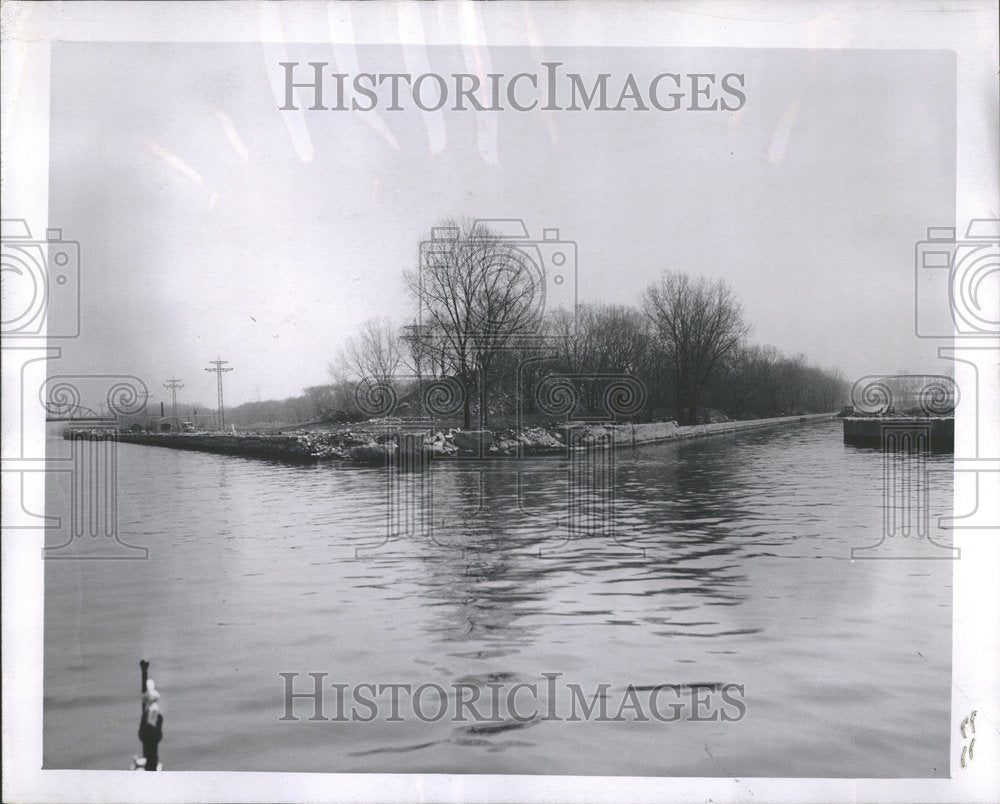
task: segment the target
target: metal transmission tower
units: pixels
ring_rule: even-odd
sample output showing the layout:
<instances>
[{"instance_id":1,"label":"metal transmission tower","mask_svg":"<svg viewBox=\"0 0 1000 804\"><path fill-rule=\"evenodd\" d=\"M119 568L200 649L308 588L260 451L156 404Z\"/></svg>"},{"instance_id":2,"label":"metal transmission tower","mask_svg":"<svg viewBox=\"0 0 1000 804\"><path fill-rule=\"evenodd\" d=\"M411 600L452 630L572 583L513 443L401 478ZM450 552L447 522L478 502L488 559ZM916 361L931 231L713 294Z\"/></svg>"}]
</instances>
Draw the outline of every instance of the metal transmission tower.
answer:
<instances>
[{"instance_id":1,"label":"metal transmission tower","mask_svg":"<svg viewBox=\"0 0 1000 804\"><path fill-rule=\"evenodd\" d=\"M184 385L178 378L172 378L167 380L163 387L171 391L172 405L172 416L174 420L174 426L178 426L177 405L177 390L184 387Z\"/></svg>"},{"instance_id":2,"label":"metal transmission tower","mask_svg":"<svg viewBox=\"0 0 1000 804\"><path fill-rule=\"evenodd\" d=\"M232 371L234 369L223 366L230 361L218 359L214 361L208 361L215 367L204 369L209 372L216 373L217 377L218 399L218 404L220 431L224 431L224 414L223 385L222 376L224 372Z\"/></svg>"}]
</instances>

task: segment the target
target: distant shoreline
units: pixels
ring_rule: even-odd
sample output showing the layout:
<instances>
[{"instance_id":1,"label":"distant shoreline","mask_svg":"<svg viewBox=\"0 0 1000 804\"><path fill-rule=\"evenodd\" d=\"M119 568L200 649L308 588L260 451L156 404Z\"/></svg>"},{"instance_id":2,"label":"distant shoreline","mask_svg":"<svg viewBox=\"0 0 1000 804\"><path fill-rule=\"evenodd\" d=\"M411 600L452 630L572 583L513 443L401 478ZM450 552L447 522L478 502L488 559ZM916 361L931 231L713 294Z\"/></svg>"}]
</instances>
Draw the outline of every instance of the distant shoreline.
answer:
<instances>
[{"instance_id":1,"label":"distant shoreline","mask_svg":"<svg viewBox=\"0 0 1000 804\"><path fill-rule=\"evenodd\" d=\"M335 461L353 465L410 464L455 458L481 458L553 456L585 449L624 448L830 419L838 415L827 413L683 426L670 422L611 424L572 421L545 427L499 430L453 430L448 432L411 429L400 423L374 424L365 422L355 429L308 433L303 432L274 435L247 433L160 433L89 430L68 430L63 434L66 439L99 440L109 439L131 444L252 457L299 461Z\"/></svg>"}]
</instances>

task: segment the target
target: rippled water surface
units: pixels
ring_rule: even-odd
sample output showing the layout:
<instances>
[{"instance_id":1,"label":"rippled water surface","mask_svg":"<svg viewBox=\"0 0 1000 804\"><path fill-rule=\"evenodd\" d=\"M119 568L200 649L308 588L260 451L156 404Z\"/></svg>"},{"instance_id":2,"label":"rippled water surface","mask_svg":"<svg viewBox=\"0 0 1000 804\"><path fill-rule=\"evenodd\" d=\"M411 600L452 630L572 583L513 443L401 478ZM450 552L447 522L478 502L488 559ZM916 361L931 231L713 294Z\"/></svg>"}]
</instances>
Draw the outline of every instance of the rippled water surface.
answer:
<instances>
[{"instance_id":1,"label":"rippled water surface","mask_svg":"<svg viewBox=\"0 0 1000 804\"><path fill-rule=\"evenodd\" d=\"M48 490L49 513L65 517L46 565L44 759L51 768L122 768L138 751L138 658L149 658L165 703L162 759L168 770L393 771L647 775L943 776L947 771L951 646L951 566L946 549L916 535L893 537L852 562L851 551L879 544L883 530L883 455L842 445L839 421L618 452L613 467L560 459L438 464L428 473L388 477L379 470L293 465L132 445L118 446L118 529L124 542L148 548L148 560L74 560L109 549L106 537L70 539L69 474L54 476ZM298 673L297 691L311 688L309 673L327 673L326 683L396 683L511 687L557 673L563 704L572 683L591 694L604 682L614 715L626 689L679 684L679 697L698 690L717 703L719 685L742 685L745 715L733 721L691 719L691 697L669 722L517 720L505 714L499 723L421 722L403 705L404 722L310 722L311 702L296 702L297 722L286 722L283 673ZM927 458L928 485L903 485L897 515L927 490L931 525L951 510L951 459ZM429 511L425 531L386 541L388 498L398 527ZM608 471L616 478L613 504L599 479ZM52 455L69 455L70 443L52 439ZM329 690L323 714L336 715L334 692Z\"/></svg>"}]
</instances>

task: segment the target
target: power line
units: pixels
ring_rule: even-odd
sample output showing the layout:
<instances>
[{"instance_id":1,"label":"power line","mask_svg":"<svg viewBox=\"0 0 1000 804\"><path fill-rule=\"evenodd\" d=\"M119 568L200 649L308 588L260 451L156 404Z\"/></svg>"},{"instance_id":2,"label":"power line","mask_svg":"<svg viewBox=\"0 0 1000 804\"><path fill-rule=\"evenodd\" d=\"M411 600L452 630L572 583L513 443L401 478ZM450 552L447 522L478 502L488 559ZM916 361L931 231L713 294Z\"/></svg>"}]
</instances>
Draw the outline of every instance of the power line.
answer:
<instances>
[{"instance_id":1,"label":"power line","mask_svg":"<svg viewBox=\"0 0 1000 804\"><path fill-rule=\"evenodd\" d=\"M177 390L184 387L184 385L178 378L172 378L167 380L163 387L171 391L172 403L172 414L176 426L177 418Z\"/></svg>"},{"instance_id":2,"label":"power line","mask_svg":"<svg viewBox=\"0 0 1000 804\"><path fill-rule=\"evenodd\" d=\"M209 362L215 368L205 368L206 371L216 373L217 377L218 405L220 430L224 432L224 412L223 385L222 376L224 372L228 372L233 370L233 368L223 366L230 361L219 359Z\"/></svg>"}]
</instances>

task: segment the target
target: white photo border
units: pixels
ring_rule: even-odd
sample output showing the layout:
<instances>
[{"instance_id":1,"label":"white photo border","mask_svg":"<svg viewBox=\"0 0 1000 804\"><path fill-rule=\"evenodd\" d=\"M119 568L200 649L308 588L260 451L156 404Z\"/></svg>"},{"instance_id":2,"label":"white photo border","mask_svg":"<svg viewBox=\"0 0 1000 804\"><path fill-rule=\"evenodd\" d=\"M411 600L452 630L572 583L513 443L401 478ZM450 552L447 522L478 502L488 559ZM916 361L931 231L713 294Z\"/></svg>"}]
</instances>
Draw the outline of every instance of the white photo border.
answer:
<instances>
[{"instance_id":1,"label":"white photo border","mask_svg":"<svg viewBox=\"0 0 1000 804\"><path fill-rule=\"evenodd\" d=\"M973 432L997 433L995 421L969 417L995 417L1000 405L997 364L1000 346L983 344L978 406L959 407L954 513L976 511L977 528L954 530L962 558L954 564L951 779L819 779L587 777L176 772L154 776L116 771L42 770L43 535L6 531L3 547L3 784L5 800L28 801L364 801L427 800L445 801L692 800L958 801L989 800L1000 787L1000 697L996 683L1000 602L995 572L1000 563L997 499L977 499L975 475L998 477L999 457L976 450ZM949 50L957 57L957 227L975 218L1000 217L997 117L997 3L971 0L948 2L747 2L742 1L650 3L606 2L472 4L349 3L355 21L363 17L365 43L520 45L526 15L541 43L554 46L606 46ZM3 215L45 223L48 213L48 116L50 47L52 42L317 42L318 32L308 22L317 4L293 1L278 4L249 2L91 2L69 3L10 2L3 5ZM52 348L40 342L35 349L5 343L3 358L3 458L9 460L12 440L30 454L44 454L44 420L21 421L21 366ZM962 769L960 722L973 709L978 710L978 761ZM44 500L35 500L31 510L44 510ZM4 495L4 522L12 506Z\"/></svg>"}]
</instances>

